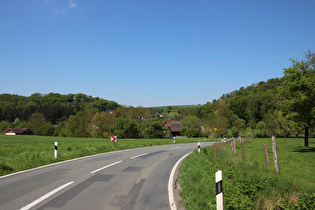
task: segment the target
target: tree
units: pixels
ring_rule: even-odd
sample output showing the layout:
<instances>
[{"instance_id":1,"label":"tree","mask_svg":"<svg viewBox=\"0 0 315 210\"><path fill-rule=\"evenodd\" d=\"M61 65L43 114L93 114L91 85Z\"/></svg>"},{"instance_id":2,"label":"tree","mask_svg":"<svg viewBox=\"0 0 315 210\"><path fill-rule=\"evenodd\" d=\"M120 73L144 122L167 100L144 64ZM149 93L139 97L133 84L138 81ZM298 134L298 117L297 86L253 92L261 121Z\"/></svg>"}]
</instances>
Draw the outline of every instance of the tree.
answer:
<instances>
[{"instance_id":1,"label":"tree","mask_svg":"<svg viewBox=\"0 0 315 210\"><path fill-rule=\"evenodd\" d=\"M296 113L293 118L293 120L299 123L303 127L305 132L304 145L306 147L308 147L309 130L315 123L315 54L308 51L306 54L306 61L298 61L291 59L292 65L288 68L284 70L285 79L282 85L279 89L280 95L282 100L281 105L285 113L295 112Z\"/></svg>"},{"instance_id":2,"label":"tree","mask_svg":"<svg viewBox=\"0 0 315 210\"><path fill-rule=\"evenodd\" d=\"M284 138L286 143L286 138L290 133L292 130L294 126L294 122L289 119L290 115L289 113L287 116L283 115L283 112L281 111L275 110L274 115L275 116L277 133L278 134L285 137Z\"/></svg>"},{"instance_id":3,"label":"tree","mask_svg":"<svg viewBox=\"0 0 315 210\"><path fill-rule=\"evenodd\" d=\"M105 135L109 133L109 127L114 125L115 120L115 116L116 115L104 112L103 112L101 113L96 113L92 119L91 121L90 130L90 135L93 137L103 137L105 138L109 135Z\"/></svg>"},{"instance_id":4,"label":"tree","mask_svg":"<svg viewBox=\"0 0 315 210\"><path fill-rule=\"evenodd\" d=\"M256 137L260 138L263 137L267 137L268 135L268 131L266 127L266 125L264 121L259 121L256 126Z\"/></svg>"},{"instance_id":5,"label":"tree","mask_svg":"<svg viewBox=\"0 0 315 210\"><path fill-rule=\"evenodd\" d=\"M45 116L41 113L32 113L30 117L28 123L28 127L33 131L34 131L35 134L39 134L37 133L40 132L39 128L46 123L46 121Z\"/></svg>"},{"instance_id":6,"label":"tree","mask_svg":"<svg viewBox=\"0 0 315 210\"><path fill-rule=\"evenodd\" d=\"M111 132L121 138L138 138L139 130L138 132L138 127L137 123L133 120L129 118L125 118L119 117L115 119L115 123L114 127L111 128Z\"/></svg>"},{"instance_id":7,"label":"tree","mask_svg":"<svg viewBox=\"0 0 315 210\"><path fill-rule=\"evenodd\" d=\"M185 135L193 137L199 136L201 125L201 121L197 116L193 115L188 115L188 116L182 119L181 121L181 125L182 131L180 132L184 134L182 135Z\"/></svg>"},{"instance_id":8,"label":"tree","mask_svg":"<svg viewBox=\"0 0 315 210\"><path fill-rule=\"evenodd\" d=\"M71 115L68 120L65 126L65 132L66 136L73 137L88 137L89 135L89 131L88 133L91 124L90 124L92 119L94 115L93 112L92 112L88 110L84 110L86 111L81 111L79 112L75 115Z\"/></svg>"},{"instance_id":9,"label":"tree","mask_svg":"<svg viewBox=\"0 0 315 210\"><path fill-rule=\"evenodd\" d=\"M143 107L140 106L136 108L129 108L129 112L130 118L134 120L138 123L141 123L149 114L148 109L147 109Z\"/></svg>"}]
</instances>

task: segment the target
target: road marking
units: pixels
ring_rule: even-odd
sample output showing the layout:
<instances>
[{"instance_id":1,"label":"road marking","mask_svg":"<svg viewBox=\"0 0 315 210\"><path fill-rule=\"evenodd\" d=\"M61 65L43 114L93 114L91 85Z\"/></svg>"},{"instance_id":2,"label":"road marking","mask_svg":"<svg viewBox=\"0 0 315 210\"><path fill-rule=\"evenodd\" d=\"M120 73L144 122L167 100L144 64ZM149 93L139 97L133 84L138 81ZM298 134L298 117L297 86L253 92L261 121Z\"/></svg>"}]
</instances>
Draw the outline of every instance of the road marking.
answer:
<instances>
[{"instance_id":1,"label":"road marking","mask_svg":"<svg viewBox=\"0 0 315 210\"><path fill-rule=\"evenodd\" d=\"M148 154L149 153L143 153L145 154L142 154L135 156L129 158L132 159L140 157Z\"/></svg>"},{"instance_id":2,"label":"road marking","mask_svg":"<svg viewBox=\"0 0 315 210\"><path fill-rule=\"evenodd\" d=\"M104 153L101 153L87 156L71 159L59 162L53 163L46 165L40 166L38 167L25 170L13 173L1 176L0 175L0 179L1 179L12 176L28 172L30 172L44 168L50 167L63 164L67 164L72 162L84 160L89 158L93 158L99 156L107 156L112 154L119 153L129 150L133 150L132 149L128 149L126 150L121 150ZM140 149L142 149L141 147Z\"/></svg>"},{"instance_id":3,"label":"road marking","mask_svg":"<svg viewBox=\"0 0 315 210\"><path fill-rule=\"evenodd\" d=\"M113 166L122 162L122 160L120 161L118 161L114 163L108 165L98 169L91 172L89 173L93 174L106 168Z\"/></svg>"},{"instance_id":4,"label":"road marking","mask_svg":"<svg viewBox=\"0 0 315 210\"><path fill-rule=\"evenodd\" d=\"M181 146L177 146L179 147L175 147L171 148L171 150L181 148Z\"/></svg>"},{"instance_id":5,"label":"road marking","mask_svg":"<svg viewBox=\"0 0 315 210\"><path fill-rule=\"evenodd\" d=\"M185 155L179 160L178 161L174 166L171 172L168 184L168 189L169 201L171 209L172 210L177 210L176 203L175 201L173 189L174 189L174 178L176 170L181 161L191 153L191 152Z\"/></svg>"},{"instance_id":6,"label":"road marking","mask_svg":"<svg viewBox=\"0 0 315 210\"><path fill-rule=\"evenodd\" d=\"M29 204L20 209L21 210L27 210L33 207L44 200L61 190L66 187L74 183L74 181L70 182L69 182L63 185L48 193L41 197Z\"/></svg>"}]
</instances>

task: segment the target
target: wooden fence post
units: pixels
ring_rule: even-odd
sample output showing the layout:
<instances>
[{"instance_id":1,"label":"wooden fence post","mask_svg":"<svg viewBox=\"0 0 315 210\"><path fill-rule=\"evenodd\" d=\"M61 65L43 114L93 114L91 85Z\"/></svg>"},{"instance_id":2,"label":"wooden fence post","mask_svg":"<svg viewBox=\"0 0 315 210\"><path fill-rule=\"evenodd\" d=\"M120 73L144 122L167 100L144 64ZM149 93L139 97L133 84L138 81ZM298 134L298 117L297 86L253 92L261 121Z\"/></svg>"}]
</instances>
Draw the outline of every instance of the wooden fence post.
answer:
<instances>
[{"instance_id":1,"label":"wooden fence post","mask_svg":"<svg viewBox=\"0 0 315 210\"><path fill-rule=\"evenodd\" d=\"M241 141L242 150L243 156L243 160L246 162L245 152L244 143L245 142Z\"/></svg>"},{"instance_id":2,"label":"wooden fence post","mask_svg":"<svg viewBox=\"0 0 315 210\"><path fill-rule=\"evenodd\" d=\"M266 164L268 167L269 168L270 168L269 159L268 153L267 146L266 144L263 144L264 149L265 159Z\"/></svg>"},{"instance_id":3,"label":"wooden fence post","mask_svg":"<svg viewBox=\"0 0 315 210\"><path fill-rule=\"evenodd\" d=\"M279 167L277 152L276 139L276 137L274 136L272 136L272 143L273 155L275 167L276 172L278 173L280 172Z\"/></svg>"},{"instance_id":4,"label":"wooden fence post","mask_svg":"<svg viewBox=\"0 0 315 210\"><path fill-rule=\"evenodd\" d=\"M234 153L233 139L233 136L231 139L231 148Z\"/></svg>"},{"instance_id":5,"label":"wooden fence post","mask_svg":"<svg viewBox=\"0 0 315 210\"><path fill-rule=\"evenodd\" d=\"M236 149L236 140L233 136L233 150L234 154L237 154Z\"/></svg>"}]
</instances>

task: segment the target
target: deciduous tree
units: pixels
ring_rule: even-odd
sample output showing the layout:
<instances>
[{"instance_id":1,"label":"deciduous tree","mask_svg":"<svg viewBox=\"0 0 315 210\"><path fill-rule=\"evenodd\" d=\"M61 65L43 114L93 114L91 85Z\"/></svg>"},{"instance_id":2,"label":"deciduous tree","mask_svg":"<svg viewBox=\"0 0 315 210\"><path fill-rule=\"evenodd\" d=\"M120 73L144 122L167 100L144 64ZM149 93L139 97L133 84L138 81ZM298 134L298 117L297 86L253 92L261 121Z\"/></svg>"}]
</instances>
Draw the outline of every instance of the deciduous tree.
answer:
<instances>
[{"instance_id":1,"label":"deciduous tree","mask_svg":"<svg viewBox=\"0 0 315 210\"><path fill-rule=\"evenodd\" d=\"M305 133L304 146L308 148L308 142L309 130L315 123L315 54L309 51L306 54L306 61L302 61L292 60L292 65L288 68L284 70L285 79L282 86L279 89L280 94L282 99L281 104L283 109L286 113L293 112L297 113L292 119L297 122L303 126Z\"/></svg>"}]
</instances>

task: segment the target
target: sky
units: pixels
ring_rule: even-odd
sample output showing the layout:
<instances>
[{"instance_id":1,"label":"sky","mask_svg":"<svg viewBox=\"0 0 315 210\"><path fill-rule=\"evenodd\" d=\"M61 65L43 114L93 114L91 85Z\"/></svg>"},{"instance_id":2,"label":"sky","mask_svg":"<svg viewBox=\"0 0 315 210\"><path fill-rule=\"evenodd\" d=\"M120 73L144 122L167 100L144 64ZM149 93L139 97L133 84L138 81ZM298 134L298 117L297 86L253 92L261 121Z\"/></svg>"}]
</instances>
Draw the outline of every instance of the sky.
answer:
<instances>
[{"instance_id":1,"label":"sky","mask_svg":"<svg viewBox=\"0 0 315 210\"><path fill-rule=\"evenodd\" d=\"M0 0L0 94L7 93L28 96L34 93L49 94L47 93L73 94L80 93L113 101L126 106L143 107L205 104L219 98L224 94L273 78L282 78L284 68L290 67L292 59L303 60L305 50L315 51L315 0L156 0Z\"/></svg>"}]
</instances>

